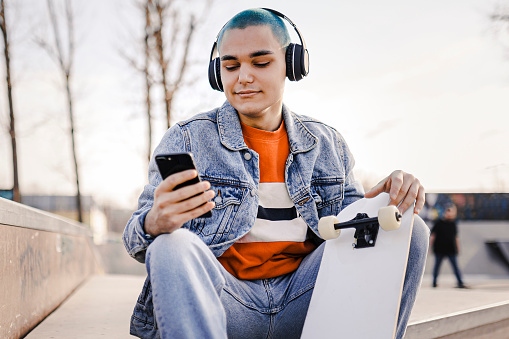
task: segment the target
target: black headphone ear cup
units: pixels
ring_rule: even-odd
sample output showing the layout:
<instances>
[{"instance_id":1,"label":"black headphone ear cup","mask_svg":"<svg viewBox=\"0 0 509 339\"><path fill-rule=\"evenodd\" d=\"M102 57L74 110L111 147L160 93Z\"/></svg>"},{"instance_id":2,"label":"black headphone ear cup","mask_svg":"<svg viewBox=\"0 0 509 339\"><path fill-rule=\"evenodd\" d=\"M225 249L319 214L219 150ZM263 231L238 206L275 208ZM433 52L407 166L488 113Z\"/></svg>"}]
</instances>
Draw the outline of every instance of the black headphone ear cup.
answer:
<instances>
[{"instance_id":1,"label":"black headphone ear cup","mask_svg":"<svg viewBox=\"0 0 509 339\"><path fill-rule=\"evenodd\" d=\"M208 75L209 79L209 83L213 89L219 91L223 91L223 87L221 79L220 68L220 62L219 58L214 58L214 59L210 61L209 66Z\"/></svg>"},{"instance_id":2,"label":"black headphone ear cup","mask_svg":"<svg viewBox=\"0 0 509 339\"><path fill-rule=\"evenodd\" d=\"M222 92L224 91L221 77L220 64L220 60L218 56L216 59L215 57L215 71L217 82L218 88L219 88L218 90Z\"/></svg>"},{"instance_id":3,"label":"black headphone ear cup","mask_svg":"<svg viewBox=\"0 0 509 339\"><path fill-rule=\"evenodd\" d=\"M303 49L302 45L290 43L286 51L286 56L285 54L286 62L286 73L289 80L294 81L298 81L305 77L308 73L308 58L307 51Z\"/></svg>"},{"instance_id":4,"label":"black headphone ear cup","mask_svg":"<svg viewBox=\"0 0 509 339\"><path fill-rule=\"evenodd\" d=\"M303 72L303 56L302 54L303 50L301 45L295 43L294 48L294 60L293 65L295 77L295 81L299 81L300 80L304 77Z\"/></svg>"},{"instance_id":5,"label":"black headphone ear cup","mask_svg":"<svg viewBox=\"0 0 509 339\"><path fill-rule=\"evenodd\" d=\"M299 53L299 64L300 66L299 73L301 77L299 80L305 77L309 72L309 57L308 50L303 48L302 45L297 45L296 48L295 53Z\"/></svg>"},{"instance_id":6,"label":"black headphone ear cup","mask_svg":"<svg viewBox=\"0 0 509 339\"><path fill-rule=\"evenodd\" d=\"M286 74L289 80L291 81L295 81L294 66L294 50L295 44L291 43L287 47L285 56L286 62Z\"/></svg>"},{"instance_id":7,"label":"black headphone ear cup","mask_svg":"<svg viewBox=\"0 0 509 339\"><path fill-rule=\"evenodd\" d=\"M215 90L217 90L217 86L215 72L215 59L214 59L209 62L208 73L208 77L210 86Z\"/></svg>"},{"instance_id":8,"label":"black headphone ear cup","mask_svg":"<svg viewBox=\"0 0 509 339\"><path fill-rule=\"evenodd\" d=\"M304 49L302 45L296 45L295 48L295 72L297 79L296 81L300 80L309 74L309 57L308 53L306 49Z\"/></svg>"}]
</instances>

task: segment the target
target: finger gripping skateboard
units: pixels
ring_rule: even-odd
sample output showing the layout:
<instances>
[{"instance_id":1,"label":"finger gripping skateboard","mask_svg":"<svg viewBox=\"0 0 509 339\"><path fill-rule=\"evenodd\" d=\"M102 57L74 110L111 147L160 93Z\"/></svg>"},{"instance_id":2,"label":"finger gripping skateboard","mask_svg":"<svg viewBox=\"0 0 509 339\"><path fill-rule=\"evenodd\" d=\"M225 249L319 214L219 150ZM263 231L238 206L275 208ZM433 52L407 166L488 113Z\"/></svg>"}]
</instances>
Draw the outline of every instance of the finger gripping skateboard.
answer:
<instances>
[{"instance_id":1,"label":"finger gripping skateboard","mask_svg":"<svg viewBox=\"0 0 509 339\"><path fill-rule=\"evenodd\" d=\"M402 216L395 206L387 206L390 200L389 194L383 193L373 199L361 199L343 209L338 216L328 216L320 219L318 227L320 235L326 240L323 256L302 333L302 338L394 338L395 334L413 224L413 210L411 206Z\"/></svg>"}]
</instances>

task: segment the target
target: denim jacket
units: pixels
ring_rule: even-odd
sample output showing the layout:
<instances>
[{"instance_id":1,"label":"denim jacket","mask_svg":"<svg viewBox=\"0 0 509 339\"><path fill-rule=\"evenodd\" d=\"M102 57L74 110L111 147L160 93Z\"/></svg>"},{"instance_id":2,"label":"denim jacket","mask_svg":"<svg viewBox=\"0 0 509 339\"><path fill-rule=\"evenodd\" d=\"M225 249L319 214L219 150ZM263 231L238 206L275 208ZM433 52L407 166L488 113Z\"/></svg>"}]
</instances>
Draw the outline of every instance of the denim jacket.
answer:
<instances>
[{"instance_id":1,"label":"denim jacket","mask_svg":"<svg viewBox=\"0 0 509 339\"><path fill-rule=\"evenodd\" d=\"M237 111L227 101L222 107L195 116L188 120L176 124L166 132L153 154L188 152L193 154L198 173L202 179L209 181L215 193L215 204L211 218L195 218L182 226L198 235L217 257L248 232L254 224L258 212L259 156L245 144ZM312 118L295 114L283 105L283 117L289 140L290 153L286 162L285 179L288 192L299 214L308 225L311 236L320 241L318 222L321 217L338 214L342 208L363 196L363 188L355 180L352 172L354 160L342 136L334 129ZM146 249L154 239L145 233L143 227L145 217L153 205L154 191L162 180L153 157L149 165L149 181L139 199L138 209L129 220L123 234L123 241L129 255L144 264ZM143 337L154 337L157 331L153 316L150 283L148 277L134 312L131 325L131 334Z\"/></svg>"}]
</instances>

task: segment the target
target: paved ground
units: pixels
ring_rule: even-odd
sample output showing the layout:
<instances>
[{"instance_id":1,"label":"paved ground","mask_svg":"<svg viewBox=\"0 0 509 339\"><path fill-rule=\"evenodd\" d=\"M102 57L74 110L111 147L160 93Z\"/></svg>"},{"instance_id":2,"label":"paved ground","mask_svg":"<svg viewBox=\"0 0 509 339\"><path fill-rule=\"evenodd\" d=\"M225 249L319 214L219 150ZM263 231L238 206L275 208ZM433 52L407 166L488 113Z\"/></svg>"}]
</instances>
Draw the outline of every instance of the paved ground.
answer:
<instances>
[{"instance_id":1,"label":"paved ground","mask_svg":"<svg viewBox=\"0 0 509 339\"><path fill-rule=\"evenodd\" d=\"M432 288L432 281L430 276L425 276L412 313L409 323L430 319L435 317L476 308L505 301L509 301L509 276L506 277L492 278L485 276L466 276L464 280L471 289L461 289L455 288L456 284L453 276L441 276L439 278L439 283L437 288Z\"/></svg>"},{"instance_id":2,"label":"paved ground","mask_svg":"<svg viewBox=\"0 0 509 339\"><path fill-rule=\"evenodd\" d=\"M129 335L129 320L135 302L143 284L144 278L139 276L113 275L104 275L91 278L84 284L63 304L26 337L30 339L59 338L78 338L82 339L103 337L108 338L134 338ZM410 324L417 322L442 316L453 313L486 306L505 301L509 301L509 276L497 279L485 276L466 276L465 281L472 288L466 290L454 288L455 284L452 276L440 276L440 283L438 288L431 288L431 280L429 276L425 277L412 314L410 320Z\"/></svg>"},{"instance_id":3,"label":"paved ground","mask_svg":"<svg viewBox=\"0 0 509 339\"><path fill-rule=\"evenodd\" d=\"M72 339L89 339L106 338L110 339L133 338L129 333L129 320L136 301L145 279L139 276L115 275L99 275L91 278L79 288L55 311L33 330L26 338L33 339L59 338Z\"/></svg>"}]
</instances>

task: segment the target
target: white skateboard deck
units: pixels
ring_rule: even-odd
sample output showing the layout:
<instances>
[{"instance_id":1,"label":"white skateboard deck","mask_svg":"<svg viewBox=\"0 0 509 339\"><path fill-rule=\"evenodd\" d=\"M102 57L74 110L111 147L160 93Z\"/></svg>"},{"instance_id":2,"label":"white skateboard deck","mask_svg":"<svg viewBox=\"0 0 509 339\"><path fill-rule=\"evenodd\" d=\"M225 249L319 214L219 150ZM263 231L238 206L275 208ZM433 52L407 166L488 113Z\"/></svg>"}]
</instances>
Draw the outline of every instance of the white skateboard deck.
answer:
<instances>
[{"instance_id":1,"label":"white skateboard deck","mask_svg":"<svg viewBox=\"0 0 509 339\"><path fill-rule=\"evenodd\" d=\"M326 242L321 264L302 333L302 338L394 338L395 334L413 224L414 215L412 205L403 215L400 228L392 231L379 230L375 246L367 248L354 249L352 245L354 241L355 228L343 229L339 237ZM372 217L376 217L380 208L388 205L390 198L386 192L374 198L359 200L345 208L337 217L340 223L351 220L359 213L365 213Z\"/></svg>"}]
</instances>

